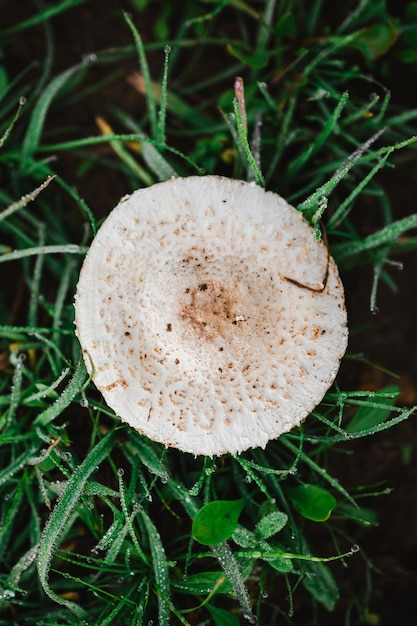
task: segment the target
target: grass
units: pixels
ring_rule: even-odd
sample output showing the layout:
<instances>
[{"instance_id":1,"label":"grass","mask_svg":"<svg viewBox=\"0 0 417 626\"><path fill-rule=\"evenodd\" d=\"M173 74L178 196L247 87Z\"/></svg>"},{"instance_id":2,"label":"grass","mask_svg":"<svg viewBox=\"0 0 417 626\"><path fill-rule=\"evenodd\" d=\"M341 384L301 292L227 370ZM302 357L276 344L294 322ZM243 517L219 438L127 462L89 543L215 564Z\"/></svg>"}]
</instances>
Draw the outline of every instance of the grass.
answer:
<instances>
[{"instance_id":1,"label":"grass","mask_svg":"<svg viewBox=\"0 0 417 626\"><path fill-rule=\"evenodd\" d=\"M179 15L174 3L166 3L153 23L153 35L145 45L139 27L144 11L154 12L153 2L131 0L130 15L117 12L118 28L125 29L125 45L89 53L77 64L55 73L55 19L89 1L63 0L3 30L4 59L15 38L42 27L46 50L35 80L28 70L11 76L5 64L0 73L0 160L3 184L0 190L1 272L5 279L0 307L0 484L1 495L0 570L0 624L177 624L301 623L320 623L323 610L334 611L339 599L339 580L349 575L350 558L362 559L364 568L372 567L363 551L358 553L355 528L377 524L376 512L361 503L365 484L348 491L331 473L331 457L345 453L354 440L391 428L411 415L415 409L397 407L398 386L375 391L343 390L336 383L303 426L269 443L268 448L220 458L195 458L147 440L120 423L89 381L74 333L72 300L82 259L101 220L76 187L87 188L90 175L98 171L103 180L122 180L126 192L177 175L216 173L252 180L281 194L305 214L319 234L326 231L331 251L342 271L371 265L370 308L375 311L380 281L396 289L390 270L399 254L417 248L417 239L408 232L417 226L417 214L396 220L378 174L382 168L400 167L403 159L415 161L415 111L390 102L390 93L371 74L393 72L388 52L395 43L401 63L407 62L412 49L413 15L392 21L383 2L349 2L329 13L327 3L315 0L308 10L294 2L183 2ZM146 105L140 117L117 101L99 107L95 134L80 132L71 114L117 81L126 62L133 68L128 80ZM372 234L364 231L360 213L363 202L372 208L377 226ZM347 353L346 364L358 369L361 357ZM354 599L346 611L346 624L353 623ZM74 176L56 158L76 164ZM96 68L103 70L99 81L90 79ZM208 55L214 65L199 71ZM309 616L299 608L308 598ZM365 492L377 496L379 486Z\"/></svg>"}]
</instances>

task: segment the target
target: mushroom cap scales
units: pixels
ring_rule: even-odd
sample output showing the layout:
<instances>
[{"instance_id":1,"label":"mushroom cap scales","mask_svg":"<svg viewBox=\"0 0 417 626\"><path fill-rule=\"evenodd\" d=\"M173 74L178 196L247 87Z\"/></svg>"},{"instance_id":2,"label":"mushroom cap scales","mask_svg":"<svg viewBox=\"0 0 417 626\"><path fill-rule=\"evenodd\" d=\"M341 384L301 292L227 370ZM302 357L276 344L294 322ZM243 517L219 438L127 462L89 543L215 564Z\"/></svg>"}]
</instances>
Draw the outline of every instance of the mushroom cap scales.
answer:
<instances>
[{"instance_id":1,"label":"mushroom cap scales","mask_svg":"<svg viewBox=\"0 0 417 626\"><path fill-rule=\"evenodd\" d=\"M277 195L251 183L214 176L176 178L137 191L119 203L100 228L88 252L81 271L75 302L75 324L87 367L109 406L127 423L153 440L199 456L237 453L261 445L300 424L323 397L335 377L347 344L347 324L343 288L336 266L324 243L315 239L313 230L298 211Z\"/></svg>"}]
</instances>

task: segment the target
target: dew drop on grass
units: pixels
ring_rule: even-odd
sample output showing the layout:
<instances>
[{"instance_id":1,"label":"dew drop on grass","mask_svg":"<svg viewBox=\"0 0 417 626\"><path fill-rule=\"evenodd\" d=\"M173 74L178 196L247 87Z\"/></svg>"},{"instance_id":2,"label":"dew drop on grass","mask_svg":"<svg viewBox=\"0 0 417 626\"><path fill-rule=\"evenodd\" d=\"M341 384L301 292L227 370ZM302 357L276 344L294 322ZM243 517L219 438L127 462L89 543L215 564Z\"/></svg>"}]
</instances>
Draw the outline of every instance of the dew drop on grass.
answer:
<instances>
[{"instance_id":1,"label":"dew drop on grass","mask_svg":"<svg viewBox=\"0 0 417 626\"><path fill-rule=\"evenodd\" d=\"M20 106L24 106L25 105L27 101L26 97L22 96L19 99L19 104Z\"/></svg>"},{"instance_id":2,"label":"dew drop on grass","mask_svg":"<svg viewBox=\"0 0 417 626\"><path fill-rule=\"evenodd\" d=\"M97 59L97 55L94 53L90 53L82 56L82 62L83 64L87 64L95 62Z\"/></svg>"},{"instance_id":3,"label":"dew drop on grass","mask_svg":"<svg viewBox=\"0 0 417 626\"><path fill-rule=\"evenodd\" d=\"M120 477L124 475L124 470L123 468L119 468L118 467L117 472Z\"/></svg>"},{"instance_id":4,"label":"dew drop on grass","mask_svg":"<svg viewBox=\"0 0 417 626\"><path fill-rule=\"evenodd\" d=\"M351 550L350 550L352 554L355 553L359 552L360 550L360 546L356 544L355 544L351 546Z\"/></svg>"}]
</instances>

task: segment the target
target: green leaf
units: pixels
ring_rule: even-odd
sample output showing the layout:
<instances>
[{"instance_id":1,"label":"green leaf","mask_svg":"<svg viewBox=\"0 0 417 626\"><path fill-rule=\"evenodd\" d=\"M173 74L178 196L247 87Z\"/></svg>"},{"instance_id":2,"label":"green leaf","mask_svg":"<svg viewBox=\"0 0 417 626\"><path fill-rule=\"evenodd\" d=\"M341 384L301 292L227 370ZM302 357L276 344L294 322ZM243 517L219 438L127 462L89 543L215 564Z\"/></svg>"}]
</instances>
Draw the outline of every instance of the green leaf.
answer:
<instances>
[{"instance_id":1,"label":"green leaf","mask_svg":"<svg viewBox=\"0 0 417 626\"><path fill-rule=\"evenodd\" d=\"M246 548L250 547L251 548L255 548L258 546L259 540L257 536L251 531L245 528L238 524L233 532L232 538L235 543L241 547Z\"/></svg>"},{"instance_id":2,"label":"green leaf","mask_svg":"<svg viewBox=\"0 0 417 626\"><path fill-rule=\"evenodd\" d=\"M288 493L294 507L302 516L313 521L322 522L327 520L337 503L332 494L325 489L316 485L310 484L304 484L294 488L290 489Z\"/></svg>"},{"instance_id":3,"label":"green leaf","mask_svg":"<svg viewBox=\"0 0 417 626\"><path fill-rule=\"evenodd\" d=\"M239 626L240 622L239 618L235 614L220 608L207 605L207 609L211 615L213 619L213 623L217 626Z\"/></svg>"},{"instance_id":4,"label":"green leaf","mask_svg":"<svg viewBox=\"0 0 417 626\"><path fill-rule=\"evenodd\" d=\"M385 54L388 50L395 42L398 36L398 32L393 22L391 21L387 23L378 23L362 31L357 38L353 41L352 45L360 50L366 59L372 61Z\"/></svg>"},{"instance_id":5,"label":"green leaf","mask_svg":"<svg viewBox=\"0 0 417 626\"><path fill-rule=\"evenodd\" d=\"M263 539L265 539L277 533L284 528L288 521L288 517L285 513L278 511L274 511L265 515L256 526L256 534Z\"/></svg>"},{"instance_id":6,"label":"green leaf","mask_svg":"<svg viewBox=\"0 0 417 626\"><path fill-rule=\"evenodd\" d=\"M346 432L353 433L372 428L386 421L389 417L396 400L400 392L400 387L393 385L380 390L377 395L378 406L373 407L368 404L359 408L356 414L350 422L345 427Z\"/></svg>"},{"instance_id":7,"label":"green leaf","mask_svg":"<svg viewBox=\"0 0 417 626\"><path fill-rule=\"evenodd\" d=\"M235 529L241 512L245 504L245 499L241 499L232 501L220 500L211 502L202 507L193 521L192 530L193 539L204 545L211 545L220 543L230 538Z\"/></svg>"}]
</instances>

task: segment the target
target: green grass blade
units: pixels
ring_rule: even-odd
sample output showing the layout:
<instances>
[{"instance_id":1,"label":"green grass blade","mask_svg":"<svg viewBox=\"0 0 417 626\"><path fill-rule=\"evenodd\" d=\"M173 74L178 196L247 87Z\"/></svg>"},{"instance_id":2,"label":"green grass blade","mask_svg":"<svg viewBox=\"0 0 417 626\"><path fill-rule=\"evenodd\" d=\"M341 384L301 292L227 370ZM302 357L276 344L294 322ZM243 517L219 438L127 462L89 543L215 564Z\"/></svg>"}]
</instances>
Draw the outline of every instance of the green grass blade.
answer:
<instances>
[{"instance_id":1,"label":"green grass blade","mask_svg":"<svg viewBox=\"0 0 417 626\"><path fill-rule=\"evenodd\" d=\"M151 132L153 138L158 139L158 127L155 96L153 91L153 87L143 42L139 33L130 16L125 12L123 12L124 18L130 29L133 35L138 56L144 80L148 112L149 116Z\"/></svg>"},{"instance_id":2,"label":"green grass blade","mask_svg":"<svg viewBox=\"0 0 417 626\"><path fill-rule=\"evenodd\" d=\"M165 54L163 75L161 85L161 89L160 108L158 117L157 134L157 141L162 144L166 144L166 135L165 131L166 121L167 99L167 85L168 77L169 55L171 51L171 46L166 45L164 49L164 54Z\"/></svg>"},{"instance_id":3,"label":"green grass blade","mask_svg":"<svg viewBox=\"0 0 417 626\"><path fill-rule=\"evenodd\" d=\"M252 611L249 595L245 585L239 565L228 543L223 543L211 546L211 550L216 557L232 585L244 614L245 618L249 624L254 624L256 621Z\"/></svg>"},{"instance_id":4,"label":"green grass blade","mask_svg":"<svg viewBox=\"0 0 417 626\"><path fill-rule=\"evenodd\" d=\"M29 463L36 449L35 446L31 446L23 452L17 457L12 461L4 469L0 471L0 485L1 485L9 481L15 474Z\"/></svg>"},{"instance_id":5,"label":"green grass blade","mask_svg":"<svg viewBox=\"0 0 417 626\"><path fill-rule=\"evenodd\" d=\"M373 179L376 174L385 164L389 156L388 152L387 154L383 156L366 176L359 182L348 196L337 208L333 215L329 219L326 226L328 230L336 228L347 217L355 199L363 190L369 182Z\"/></svg>"},{"instance_id":6,"label":"green grass blade","mask_svg":"<svg viewBox=\"0 0 417 626\"><path fill-rule=\"evenodd\" d=\"M85 611L75 603L57 595L49 586L48 575L50 564L60 536L64 529L70 517L80 500L81 495L90 476L110 453L115 443L115 432L109 432L90 452L69 480L63 493L57 502L51 514L43 531L39 547L37 563L39 578L45 593L54 601L65 606L82 619L85 615Z\"/></svg>"},{"instance_id":7,"label":"green grass blade","mask_svg":"<svg viewBox=\"0 0 417 626\"><path fill-rule=\"evenodd\" d=\"M257 164L248 141L246 130L245 120L243 119L237 98L235 98L233 102L234 112L237 128L237 133L238 139L249 166L253 173L254 179L260 187L264 187L265 183L263 176Z\"/></svg>"},{"instance_id":8,"label":"green grass blade","mask_svg":"<svg viewBox=\"0 0 417 626\"><path fill-rule=\"evenodd\" d=\"M48 186L55 177L54 175L51 175L38 187L31 192L23 196L16 202L12 204L0 213L0 222L5 219L10 217L14 213L20 209L25 207L28 203L34 200L39 194L44 189Z\"/></svg>"},{"instance_id":9,"label":"green grass blade","mask_svg":"<svg viewBox=\"0 0 417 626\"><path fill-rule=\"evenodd\" d=\"M18 104L18 107L11 121L7 127L3 134L0 138L0 149L2 148L10 134L15 124L19 117L22 107L26 103L26 99L22 97L21 97Z\"/></svg>"},{"instance_id":10,"label":"green grass blade","mask_svg":"<svg viewBox=\"0 0 417 626\"><path fill-rule=\"evenodd\" d=\"M23 355L20 355L16 361L12 382L9 408L7 412L7 417L0 417L0 427L3 434L8 428L13 420L20 402L21 397L23 374Z\"/></svg>"},{"instance_id":11,"label":"green grass blade","mask_svg":"<svg viewBox=\"0 0 417 626\"><path fill-rule=\"evenodd\" d=\"M167 559L161 538L155 526L147 514L142 509L141 514L148 535L151 552L158 598L158 626L168 626L170 615L170 607L169 603L170 595L170 583Z\"/></svg>"},{"instance_id":12,"label":"green grass blade","mask_svg":"<svg viewBox=\"0 0 417 626\"><path fill-rule=\"evenodd\" d=\"M75 244L66 244L62 245L49 245L32 247L14 251L9 253L0 254L0 263L12 261L32 256L37 256L41 254L76 254L83 255L87 252L88 248L84 246L80 246Z\"/></svg>"},{"instance_id":13,"label":"green grass blade","mask_svg":"<svg viewBox=\"0 0 417 626\"><path fill-rule=\"evenodd\" d=\"M0 35L3 37L19 32L35 25L46 21L70 8L88 1L89 0L64 0L57 5L46 8L41 11L32 17L25 20L19 21L16 25L2 31L0 31Z\"/></svg>"},{"instance_id":14,"label":"green grass blade","mask_svg":"<svg viewBox=\"0 0 417 626\"><path fill-rule=\"evenodd\" d=\"M300 456L301 460L305 463L327 482L341 495L349 501L355 506L358 506L354 500L346 490L345 488L341 486L339 482L330 476L327 471L310 458L306 453L302 452ZM286 447L290 449L293 453L297 453L297 448L289 441L288 437L283 437L281 440ZM347 434L344 439L346 441L349 437Z\"/></svg>"},{"instance_id":15,"label":"green grass blade","mask_svg":"<svg viewBox=\"0 0 417 626\"><path fill-rule=\"evenodd\" d=\"M318 203L320 203L323 198L327 198L334 189L348 173L364 153L383 133L385 129L381 129L355 150L336 171L330 179L318 188L303 202L298 205L298 210L303 211L307 211L315 209ZM381 156L388 151L392 151L396 148L390 147L382 151ZM372 158L379 156L378 152L372 154ZM397 147L403 147L402 145Z\"/></svg>"},{"instance_id":16,"label":"green grass blade","mask_svg":"<svg viewBox=\"0 0 417 626\"><path fill-rule=\"evenodd\" d=\"M39 145L47 114L52 102L61 88L68 82L73 75L86 67L86 63L83 62L72 67L57 76L45 87L34 108L31 117L23 143L21 155L21 166L24 173L28 170L31 160Z\"/></svg>"},{"instance_id":17,"label":"green grass blade","mask_svg":"<svg viewBox=\"0 0 417 626\"><path fill-rule=\"evenodd\" d=\"M151 473L161 478L163 482L167 482L169 478L168 471L161 457L158 456L152 447L151 442L147 442L143 436L139 435L136 431L132 430L130 434L130 440L128 445L134 447L141 461L148 469Z\"/></svg>"},{"instance_id":18,"label":"green grass blade","mask_svg":"<svg viewBox=\"0 0 417 626\"><path fill-rule=\"evenodd\" d=\"M348 92L344 92L340 97L337 105L332 114L314 141L307 146L300 155L290 166L288 170L289 175L294 175L316 154L325 143L330 135L334 131L339 118L348 100L349 96Z\"/></svg>"},{"instance_id":19,"label":"green grass blade","mask_svg":"<svg viewBox=\"0 0 417 626\"><path fill-rule=\"evenodd\" d=\"M332 250L335 258L338 263L350 258L388 244L392 244L398 240L400 236L411 229L417 228L417 214L413 214L390 224L362 240L358 241L350 241L346 243L336 245Z\"/></svg>"},{"instance_id":20,"label":"green grass blade","mask_svg":"<svg viewBox=\"0 0 417 626\"><path fill-rule=\"evenodd\" d=\"M44 263L44 255L40 252L35 261L34 265L33 276L30 282L30 295L29 308L27 322L29 326L35 327L37 320L37 314L40 298L41 281ZM39 222L38 233L39 231L38 241L39 249L42 250L45 244L45 224Z\"/></svg>"},{"instance_id":21,"label":"green grass blade","mask_svg":"<svg viewBox=\"0 0 417 626\"><path fill-rule=\"evenodd\" d=\"M87 373L84 362L81 358L76 368L73 376L67 386L56 401L39 415L37 417L34 422L34 426L44 426L48 424L62 413L62 412L72 401L81 390L87 379Z\"/></svg>"}]
</instances>

